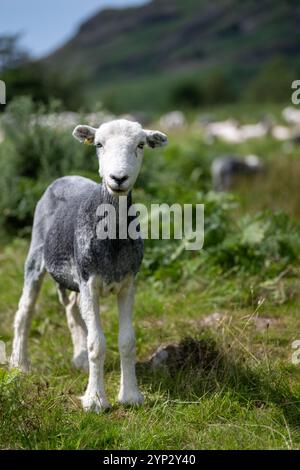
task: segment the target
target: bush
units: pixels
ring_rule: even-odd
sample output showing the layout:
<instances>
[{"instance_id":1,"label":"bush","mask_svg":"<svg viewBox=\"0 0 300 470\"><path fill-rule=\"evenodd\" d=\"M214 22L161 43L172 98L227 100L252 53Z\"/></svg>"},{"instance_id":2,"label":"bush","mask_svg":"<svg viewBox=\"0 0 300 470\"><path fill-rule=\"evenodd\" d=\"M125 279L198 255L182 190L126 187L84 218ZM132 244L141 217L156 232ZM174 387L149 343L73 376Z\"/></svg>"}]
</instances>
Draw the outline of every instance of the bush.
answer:
<instances>
[{"instance_id":1,"label":"bush","mask_svg":"<svg viewBox=\"0 0 300 470\"><path fill-rule=\"evenodd\" d=\"M15 99L8 107L3 119L3 124L6 138L0 147L0 183L1 187L0 202L0 219L5 230L24 228L31 224L34 210L37 201L49 183L54 179L63 175L91 171L96 171L96 160L91 149L86 146L79 146L73 138L71 132L42 126L37 118L47 111L52 111L56 104L52 103L49 108L34 105L31 99L23 97Z\"/></svg>"},{"instance_id":2,"label":"bush","mask_svg":"<svg viewBox=\"0 0 300 470\"><path fill-rule=\"evenodd\" d=\"M257 75L249 84L246 90L245 96L249 101L262 102L285 102L289 100L291 95L291 82L298 77L292 73L291 69L286 62L285 59L275 58L266 64Z\"/></svg>"},{"instance_id":3,"label":"bush","mask_svg":"<svg viewBox=\"0 0 300 470\"><path fill-rule=\"evenodd\" d=\"M288 215L280 211L274 213L270 211L265 211L252 217L248 215L244 216L235 223L232 219L230 224L227 223L228 231L221 242L214 246L208 247L208 253L210 260L213 264L218 264L224 271L232 269L237 272L245 272L252 274L260 274L264 276L276 276L282 271L291 263L299 260L300 246L300 228L299 224L291 220Z\"/></svg>"},{"instance_id":4,"label":"bush","mask_svg":"<svg viewBox=\"0 0 300 470\"><path fill-rule=\"evenodd\" d=\"M205 204L205 237L203 250L197 251L185 251L183 242L171 240L167 241L151 242L147 241L144 272L155 279L168 278L178 280L186 273L205 266L206 271L218 268L218 275L228 272L251 275L258 275L262 278L275 277L285 270L289 264L299 262L300 246L300 223L293 221L286 213L279 211L274 213L270 211L264 211L253 216L247 215L237 219L236 215L239 204L231 194L209 192L208 194L198 193L197 202Z\"/></svg>"},{"instance_id":5,"label":"bush","mask_svg":"<svg viewBox=\"0 0 300 470\"><path fill-rule=\"evenodd\" d=\"M200 75L197 77L186 78L176 82L171 89L170 96L170 106L182 108L196 108L203 105L208 105L234 102L237 98L237 92L234 86L234 80L221 70L215 69L210 72L206 75Z\"/></svg>"},{"instance_id":6,"label":"bush","mask_svg":"<svg viewBox=\"0 0 300 470\"><path fill-rule=\"evenodd\" d=\"M53 98L60 100L64 108L68 110L79 110L85 102L85 97L82 92L84 89L84 78L77 73L73 73L72 77L67 75L63 76L48 69L38 63L28 62L20 66L9 68L5 70L1 73L1 79L8 83L7 92L7 102L9 102L14 98L26 95L32 96L34 102L38 103L42 103L48 106Z\"/></svg>"},{"instance_id":7,"label":"bush","mask_svg":"<svg viewBox=\"0 0 300 470\"><path fill-rule=\"evenodd\" d=\"M172 87L170 97L170 104L174 107L195 108L203 103L203 98L202 91L199 84L196 80L186 79L187 80L182 80L178 82Z\"/></svg>"},{"instance_id":8,"label":"bush","mask_svg":"<svg viewBox=\"0 0 300 470\"><path fill-rule=\"evenodd\" d=\"M202 83L202 94L204 98L204 104L213 104L230 103L236 101L237 97L237 93L234 86L234 78L230 77L225 74L220 70L215 70L210 73Z\"/></svg>"}]
</instances>

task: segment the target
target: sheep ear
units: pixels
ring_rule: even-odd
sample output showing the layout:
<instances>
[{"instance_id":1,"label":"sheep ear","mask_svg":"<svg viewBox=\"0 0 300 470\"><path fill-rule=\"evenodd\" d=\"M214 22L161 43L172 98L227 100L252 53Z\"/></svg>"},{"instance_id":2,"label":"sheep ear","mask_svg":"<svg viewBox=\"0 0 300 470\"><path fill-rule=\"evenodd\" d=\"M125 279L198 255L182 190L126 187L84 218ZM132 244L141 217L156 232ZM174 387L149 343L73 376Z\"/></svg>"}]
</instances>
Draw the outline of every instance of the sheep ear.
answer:
<instances>
[{"instance_id":1,"label":"sheep ear","mask_svg":"<svg viewBox=\"0 0 300 470\"><path fill-rule=\"evenodd\" d=\"M76 126L73 132L73 136L78 140L83 143L91 145L94 141L96 130L96 129L90 126L86 125L80 125Z\"/></svg>"},{"instance_id":2,"label":"sheep ear","mask_svg":"<svg viewBox=\"0 0 300 470\"><path fill-rule=\"evenodd\" d=\"M163 133L159 131L147 130L145 130L146 135L147 143L151 148L162 147L166 145L167 145L168 141L167 136Z\"/></svg>"}]
</instances>

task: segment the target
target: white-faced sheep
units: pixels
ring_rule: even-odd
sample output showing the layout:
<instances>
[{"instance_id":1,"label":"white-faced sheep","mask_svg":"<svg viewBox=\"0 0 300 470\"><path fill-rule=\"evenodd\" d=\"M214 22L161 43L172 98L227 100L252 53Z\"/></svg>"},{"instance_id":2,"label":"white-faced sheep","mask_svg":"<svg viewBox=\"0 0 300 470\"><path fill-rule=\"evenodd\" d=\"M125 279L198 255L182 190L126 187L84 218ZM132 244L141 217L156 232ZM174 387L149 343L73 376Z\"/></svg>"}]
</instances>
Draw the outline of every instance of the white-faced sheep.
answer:
<instances>
[{"instance_id":1,"label":"white-faced sheep","mask_svg":"<svg viewBox=\"0 0 300 470\"><path fill-rule=\"evenodd\" d=\"M143 148L147 143L151 148L163 146L168 142L166 136L158 131L144 130L139 124L123 120L116 120L102 125L97 129L84 125L77 126L73 132L74 137L82 142L88 142L95 145L99 162L99 172L102 177L102 184L98 184L88 179L77 176L68 176L59 179L49 186L38 203L35 212L31 244L25 267L25 282L14 324L14 335L11 365L27 372L29 365L27 347L29 330L34 306L46 271L53 277L58 286L61 301L66 308L67 317L74 345L74 366L90 369L87 389L81 400L85 410L99 411L109 407L104 388L103 371L105 351L105 340L99 315L99 297L109 292L115 292L118 300L119 318L119 348L121 360L121 383L118 398L120 403L137 404L143 402L143 397L138 388L135 371L135 338L132 322L132 314L134 299L134 279L140 267L143 255L143 238L133 239L128 235L128 218L121 220L126 234L125 238L101 239L97 238L98 208L105 204L112 205L118 214L120 195L127 196L127 207L131 207L131 191L141 167L143 156ZM113 222L109 215L106 219L107 227ZM69 299L66 293L67 289L73 292Z\"/></svg>"}]
</instances>

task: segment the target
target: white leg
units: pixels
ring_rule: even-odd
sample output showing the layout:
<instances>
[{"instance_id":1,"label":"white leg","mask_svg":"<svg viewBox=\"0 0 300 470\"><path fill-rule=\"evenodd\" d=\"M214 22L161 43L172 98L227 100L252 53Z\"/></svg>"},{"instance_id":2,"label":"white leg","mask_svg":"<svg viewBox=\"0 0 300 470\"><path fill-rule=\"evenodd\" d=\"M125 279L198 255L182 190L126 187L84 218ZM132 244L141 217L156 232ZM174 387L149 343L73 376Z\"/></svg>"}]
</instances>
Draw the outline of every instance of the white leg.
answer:
<instances>
[{"instance_id":1,"label":"white leg","mask_svg":"<svg viewBox=\"0 0 300 470\"><path fill-rule=\"evenodd\" d=\"M88 283L85 283L80 286L80 301L81 313L86 325L88 334L87 339L89 366L89 376L88 385L85 394L81 398L82 405L85 410L98 412L110 407L105 395L103 373L105 354L105 338L101 326L99 314L99 290L96 278L91 278Z\"/></svg>"},{"instance_id":2,"label":"white leg","mask_svg":"<svg viewBox=\"0 0 300 470\"><path fill-rule=\"evenodd\" d=\"M68 298L65 290L62 287L58 286L59 300L66 310L67 321L68 325L71 335L73 346L73 357L72 362L75 368L84 370L84 371L88 372L89 368L88 363L87 340L87 332L85 324L81 316L78 303L79 299L79 294L72 291Z\"/></svg>"},{"instance_id":3,"label":"white leg","mask_svg":"<svg viewBox=\"0 0 300 470\"><path fill-rule=\"evenodd\" d=\"M10 368L17 368L24 372L28 372L30 364L28 354L28 336L35 305L42 281L44 272L42 270L33 274L30 272L27 278L25 273L25 282L22 295L19 302L19 306L15 316L14 325L14 337L12 350L12 354L10 360Z\"/></svg>"},{"instance_id":4,"label":"white leg","mask_svg":"<svg viewBox=\"0 0 300 470\"><path fill-rule=\"evenodd\" d=\"M141 404L144 400L143 396L138 388L135 369L135 362L136 358L135 349L135 335L132 323L133 308L134 300L134 283L132 279L129 285L122 289L118 296L119 318L119 345L121 368L121 380L120 389L118 397L118 402L125 404Z\"/></svg>"},{"instance_id":5,"label":"white leg","mask_svg":"<svg viewBox=\"0 0 300 470\"><path fill-rule=\"evenodd\" d=\"M75 368L81 369L87 372L89 371L89 367L87 345L87 330L80 313L78 304L79 296L75 293L70 294L70 302L66 308L66 312L68 324L72 335L74 349L74 353L72 362Z\"/></svg>"}]
</instances>

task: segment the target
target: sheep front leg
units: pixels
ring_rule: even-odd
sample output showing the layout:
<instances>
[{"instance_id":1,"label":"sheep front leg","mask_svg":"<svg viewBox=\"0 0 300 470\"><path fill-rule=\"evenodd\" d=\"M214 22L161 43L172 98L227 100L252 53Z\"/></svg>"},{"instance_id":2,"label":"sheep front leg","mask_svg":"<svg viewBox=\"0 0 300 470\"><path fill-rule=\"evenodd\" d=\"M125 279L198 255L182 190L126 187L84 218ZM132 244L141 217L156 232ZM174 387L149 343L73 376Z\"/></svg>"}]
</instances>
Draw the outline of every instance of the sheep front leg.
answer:
<instances>
[{"instance_id":1,"label":"sheep front leg","mask_svg":"<svg viewBox=\"0 0 300 470\"><path fill-rule=\"evenodd\" d=\"M92 278L89 282L80 286L80 304L82 316L87 328L87 341L89 365L89 376L88 385L85 393L81 400L84 410L99 412L110 407L105 395L104 384L104 379L103 374L105 354L105 338L101 326L99 314L99 290L96 278Z\"/></svg>"},{"instance_id":2,"label":"sheep front leg","mask_svg":"<svg viewBox=\"0 0 300 470\"><path fill-rule=\"evenodd\" d=\"M122 289L118 295L119 321L119 346L121 366L121 380L120 389L118 397L118 401L123 404L143 404L144 398L138 388L136 376L135 365L136 356L135 351L135 335L132 323L134 296L134 283L132 279L129 285Z\"/></svg>"}]
</instances>

